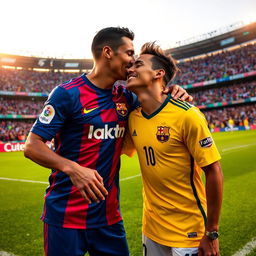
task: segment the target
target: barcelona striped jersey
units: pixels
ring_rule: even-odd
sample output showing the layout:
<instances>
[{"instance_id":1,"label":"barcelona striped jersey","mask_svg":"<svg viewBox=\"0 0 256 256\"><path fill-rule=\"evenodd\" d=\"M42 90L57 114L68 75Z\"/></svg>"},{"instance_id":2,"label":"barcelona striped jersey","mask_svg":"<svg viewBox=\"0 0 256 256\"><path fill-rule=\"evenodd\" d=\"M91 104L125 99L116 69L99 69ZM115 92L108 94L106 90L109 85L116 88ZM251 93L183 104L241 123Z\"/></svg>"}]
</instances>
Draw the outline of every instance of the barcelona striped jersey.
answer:
<instances>
[{"instance_id":1,"label":"barcelona striped jersey","mask_svg":"<svg viewBox=\"0 0 256 256\"><path fill-rule=\"evenodd\" d=\"M136 97L122 86L114 85L113 89L101 89L92 84L85 75L83 75L68 82L58 86L51 92L44 106L43 111L30 131L49 141L54 138L56 153L66 158L76 162L82 166L97 170L103 179L105 188L109 191L104 202L87 204L76 187L72 183L69 177L61 171L53 170L49 178L50 185L46 190L44 210L42 216L42 220L49 224L60 226L66 228L75 228L79 229L94 228L114 224L121 220L121 216L119 206L119 181L120 153L128 119L128 114L138 105Z\"/></svg>"}]
</instances>

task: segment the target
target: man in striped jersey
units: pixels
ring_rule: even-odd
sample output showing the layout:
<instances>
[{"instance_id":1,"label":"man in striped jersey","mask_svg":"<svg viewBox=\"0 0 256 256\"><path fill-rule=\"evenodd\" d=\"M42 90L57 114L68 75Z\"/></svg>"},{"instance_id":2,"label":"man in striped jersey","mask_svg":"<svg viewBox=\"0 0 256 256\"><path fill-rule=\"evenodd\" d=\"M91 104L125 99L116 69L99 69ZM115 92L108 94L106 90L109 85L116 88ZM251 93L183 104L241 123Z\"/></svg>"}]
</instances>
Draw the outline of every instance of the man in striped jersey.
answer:
<instances>
[{"instance_id":1,"label":"man in striped jersey","mask_svg":"<svg viewBox=\"0 0 256 256\"><path fill-rule=\"evenodd\" d=\"M97 33L92 42L92 51L94 59L94 67L91 73L87 75L82 75L56 87L50 94L42 112L32 128L25 145L25 155L37 163L52 170L49 180L50 184L46 192L44 209L42 217L44 224L45 255L52 256L73 256L83 255L88 251L91 256L128 256L129 254L125 233L119 207L119 178L120 154L129 113L138 105L137 97L120 85L114 85L117 80L126 80L127 71L134 61L133 32L125 28L111 27L103 29ZM45 145L45 141L50 141L53 137L55 142L55 153Z\"/></svg>"},{"instance_id":2,"label":"man in striped jersey","mask_svg":"<svg viewBox=\"0 0 256 256\"><path fill-rule=\"evenodd\" d=\"M163 89L175 75L177 68L173 59L166 56L160 48L153 43L147 43L142 48L140 55L129 70L127 88L138 96L141 106L133 111L129 117L129 126L130 138L134 144L138 154L142 174L144 207L143 212L143 238L144 256L190 256L201 255L214 256L219 255L218 233L220 209L221 210L223 178L219 161L220 156L207 126L205 118L199 109L185 102L173 99L170 95L161 94ZM201 177L202 168L206 176L206 193ZM125 142L124 153L126 146L130 144ZM127 150L131 152L129 146Z\"/></svg>"}]
</instances>

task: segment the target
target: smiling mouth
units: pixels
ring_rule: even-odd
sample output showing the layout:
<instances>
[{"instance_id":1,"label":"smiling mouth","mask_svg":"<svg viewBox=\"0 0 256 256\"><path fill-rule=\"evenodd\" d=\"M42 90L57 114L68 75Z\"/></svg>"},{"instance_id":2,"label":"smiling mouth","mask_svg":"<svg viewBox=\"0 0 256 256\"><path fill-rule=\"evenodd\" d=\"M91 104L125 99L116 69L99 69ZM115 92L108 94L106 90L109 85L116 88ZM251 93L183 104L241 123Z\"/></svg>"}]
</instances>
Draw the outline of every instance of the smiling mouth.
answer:
<instances>
[{"instance_id":1,"label":"smiling mouth","mask_svg":"<svg viewBox=\"0 0 256 256\"><path fill-rule=\"evenodd\" d=\"M133 79L131 78L136 78L140 76L136 75L138 74L132 73L127 76L127 81Z\"/></svg>"}]
</instances>

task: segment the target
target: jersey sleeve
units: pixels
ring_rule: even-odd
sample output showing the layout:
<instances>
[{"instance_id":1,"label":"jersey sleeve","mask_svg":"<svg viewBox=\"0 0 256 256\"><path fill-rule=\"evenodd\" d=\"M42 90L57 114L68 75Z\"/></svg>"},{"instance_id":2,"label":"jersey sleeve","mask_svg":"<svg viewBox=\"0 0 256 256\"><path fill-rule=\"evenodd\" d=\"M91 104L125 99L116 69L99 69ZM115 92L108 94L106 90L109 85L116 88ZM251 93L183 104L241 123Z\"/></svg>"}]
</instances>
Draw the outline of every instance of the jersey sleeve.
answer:
<instances>
[{"instance_id":1,"label":"jersey sleeve","mask_svg":"<svg viewBox=\"0 0 256 256\"><path fill-rule=\"evenodd\" d=\"M44 107L41 113L32 127L31 132L32 132L49 141L57 134L63 125L66 120L70 115L72 111L72 100L68 92L63 88L58 86L53 89L44 105Z\"/></svg>"},{"instance_id":2,"label":"jersey sleeve","mask_svg":"<svg viewBox=\"0 0 256 256\"><path fill-rule=\"evenodd\" d=\"M201 111L195 107L194 107L186 111L182 127L182 132L184 141L190 153L193 157L199 166L202 167L209 165L217 161L221 158L215 143L210 132L208 128L206 119Z\"/></svg>"}]
</instances>

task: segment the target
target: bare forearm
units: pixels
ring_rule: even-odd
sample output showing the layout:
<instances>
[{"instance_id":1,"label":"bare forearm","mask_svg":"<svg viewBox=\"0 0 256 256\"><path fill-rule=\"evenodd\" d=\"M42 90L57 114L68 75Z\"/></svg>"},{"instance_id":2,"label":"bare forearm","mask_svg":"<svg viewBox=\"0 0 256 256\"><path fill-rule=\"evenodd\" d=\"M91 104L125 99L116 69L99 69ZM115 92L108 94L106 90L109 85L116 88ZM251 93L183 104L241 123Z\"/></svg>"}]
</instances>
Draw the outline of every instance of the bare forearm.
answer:
<instances>
[{"instance_id":1,"label":"bare forearm","mask_svg":"<svg viewBox=\"0 0 256 256\"><path fill-rule=\"evenodd\" d=\"M203 168L205 172L206 176L206 188L207 210L207 228L206 226L207 231L219 230L219 220L221 208L223 192L223 176L220 164L219 162L215 162L215 163Z\"/></svg>"},{"instance_id":2,"label":"bare forearm","mask_svg":"<svg viewBox=\"0 0 256 256\"><path fill-rule=\"evenodd\" d=\"M51 150L49 148L41 137L35 134L30 133L25 144L24 155L28 158L44 167L64 172L69 176L74 186L80 191L81 195L85 198L86 202L90 203L91 200L99 202L99 200L104 200L108 193L104 186L103 180L97 171L86 167L81 166L75 162L60 156Z\"/></svg>"},{"instance_id":3,"label":"bare forearm","mask_svg":"<svg viewBox=\"0 0 256 256\"><path fill-rule=\"evenodd\" d=\"M51 150L44 142L40 137L32 133L31 132L25 144L24 156L28 158L40 165L44 167L48 168L65 172L68 172L69 169L72 169L72 166L77 164L76 163L69 160L63 157L62 157Z\"/></svg>"}]
</instances>

